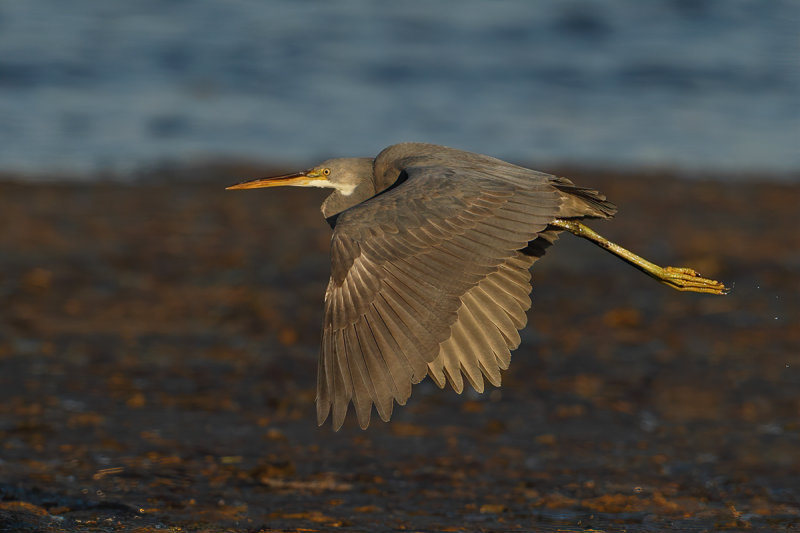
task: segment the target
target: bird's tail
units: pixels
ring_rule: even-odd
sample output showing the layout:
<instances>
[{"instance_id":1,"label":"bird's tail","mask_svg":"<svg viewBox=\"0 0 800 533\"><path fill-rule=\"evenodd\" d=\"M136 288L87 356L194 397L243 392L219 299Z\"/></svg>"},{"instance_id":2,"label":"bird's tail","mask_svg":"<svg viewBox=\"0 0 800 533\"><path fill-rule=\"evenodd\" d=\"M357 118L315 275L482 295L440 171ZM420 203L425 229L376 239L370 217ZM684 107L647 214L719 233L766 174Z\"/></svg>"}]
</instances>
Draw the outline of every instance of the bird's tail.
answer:
<instances>
[{"instance_id":1,"label":"bird's tail","mask_svg":"<svg viewBox=\"0 0 800 533\"><path fill-rule=\"evenodd\" d=\"M617 212L617 206L613 203L607 200L605 195L596 190L588 188L577 186L568 179L561 177L556 177L553 181L553 185L566 196L560 216L567 217L586 217L609 218L614 216Z\"/></svg>"}]
</instances>

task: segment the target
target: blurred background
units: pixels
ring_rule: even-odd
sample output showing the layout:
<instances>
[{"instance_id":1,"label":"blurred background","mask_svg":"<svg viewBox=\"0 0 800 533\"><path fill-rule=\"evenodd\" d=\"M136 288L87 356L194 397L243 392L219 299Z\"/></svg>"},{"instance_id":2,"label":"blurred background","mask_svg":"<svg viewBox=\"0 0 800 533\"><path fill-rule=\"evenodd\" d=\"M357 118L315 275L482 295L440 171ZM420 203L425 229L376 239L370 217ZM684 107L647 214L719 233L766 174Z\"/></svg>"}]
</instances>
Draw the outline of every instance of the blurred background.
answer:
<instances>
[{"instance_id":1,"label":"blurred background","mask_svg":"<svg viewBox=\"0 0 800 533\"><path fill-rule=\"evenodd\" d=\"M800 4L793 0L663 0L647 2L573 0L462 2L279 1L145 0L134 2L27 0L0 4L0 169L38 175L120 173L156 164L228 158L295 165L334 155L368 156L395 142L425 140L540 166L568 164L783 173L800 169Z\"/></svg>"},{"instance_id":2,"label":"blurred background","mask_svg":"<svg viewBox=\"0 0 800 533\"><path fill-rule=\"evenodd\" d=\"M745 530L798 530L800 518L800 263L800 3L796 0L575 0L427 2L205 0L0 0L0 531L242 531L293 530L428 531ZM561 175L602 191L621 208L615 220L592 225L605 236L659 264L691 267L734 288L727 297L680 293L658 284L583 240L566 235L534 267L533 304L502 388L457 395L424 379L388 425L376 419L364 433L350 417L341 431L315 427L314 397L323 297L330 270L330 230L318 211L327 191L294 188L227 192L223 186L273 171L303 168L331 156L371 156L400 141L427 141L485 153Z\"/></svg>"}]
</instances>

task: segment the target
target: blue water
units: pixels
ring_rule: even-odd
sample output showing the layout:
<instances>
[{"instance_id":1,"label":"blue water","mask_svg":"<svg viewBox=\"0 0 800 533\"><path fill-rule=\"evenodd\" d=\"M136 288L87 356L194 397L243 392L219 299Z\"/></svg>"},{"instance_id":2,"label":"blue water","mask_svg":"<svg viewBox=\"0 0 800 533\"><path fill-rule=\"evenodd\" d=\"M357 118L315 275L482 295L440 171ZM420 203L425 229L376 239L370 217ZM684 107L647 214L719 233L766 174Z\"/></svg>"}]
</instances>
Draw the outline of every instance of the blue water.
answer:
<instances>
[{"instance_id":1,"label":"blue water","mask_svg":"<svg viewBox=\"0 0 800 533\"><path fill-rule=\"evenodd\" d=\"M446 1L184 0L0 0L0 170L83 173L125 171L159 163L242 157L258 161L304 164L332 155L373 155L390 143L411 140L446 144L545 167L556 164L662 166L693 170L792 172L800 171L800 3L796 0L628 0Z\"/></svg>"}]
</instances>

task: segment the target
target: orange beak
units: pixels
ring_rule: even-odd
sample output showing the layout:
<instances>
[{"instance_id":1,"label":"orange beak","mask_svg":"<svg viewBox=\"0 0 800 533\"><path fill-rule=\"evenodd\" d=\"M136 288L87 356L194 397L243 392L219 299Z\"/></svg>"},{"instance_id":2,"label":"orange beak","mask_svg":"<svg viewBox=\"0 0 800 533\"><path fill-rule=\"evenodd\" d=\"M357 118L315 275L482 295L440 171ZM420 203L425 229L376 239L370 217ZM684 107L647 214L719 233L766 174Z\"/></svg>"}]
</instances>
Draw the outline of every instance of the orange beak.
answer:
<instances>
[{"instance_id":1,"label":"orange beak","mask_svg":"<svg viewBox=\"0 0 800 533\"><path fill-rule=\"evenodd\" d=\"M320 180L325 181L325 177L312 171L303 171L279 176L262 178L247 181L227 187L226 190L250 189L259 188L285 186L310 186L315 182Z\"/></svg>"}]
</instances>

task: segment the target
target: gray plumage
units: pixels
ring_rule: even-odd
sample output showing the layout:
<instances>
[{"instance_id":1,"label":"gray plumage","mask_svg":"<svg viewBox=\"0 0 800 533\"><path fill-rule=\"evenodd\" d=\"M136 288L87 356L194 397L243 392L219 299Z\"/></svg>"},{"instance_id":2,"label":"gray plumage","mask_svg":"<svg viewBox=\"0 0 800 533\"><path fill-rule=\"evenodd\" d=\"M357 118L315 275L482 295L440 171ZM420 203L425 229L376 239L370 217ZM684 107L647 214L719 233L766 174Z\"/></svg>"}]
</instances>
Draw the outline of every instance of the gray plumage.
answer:
<instances>
[{"instance_id":1,"label":"gray plumage","mask_svg":"<svg viewBox=\"0 0 800 533\"><path fill-rule=\"evenodd\" d=\"M491 157L430 144L406 143L387 147L374 160L363 158L332 159L302 173L244 183L231 188L249 188L279 185L324 186L337 189L323 202L322 211L333 227L331 243L331 275L325 295L325 309L317 383L317 416L320 426L331 414L335 430L341 428L351 401L362 429L368 427L373 404L381 419L389 421L394 404L405 405L413 385L428 375L440 388L448 383L461 394L465 379L477 392L483 392L485 380L497 387L520 338L518 331L525 327L531 289L529 269L565 228L556 224L563 219L609 218L617 209L597 191L576 186L570 180L517 166Z\"/></svg>"},{"instance_id":2,"label":"gray plumage","mask_svg":"<svg viewBox=\"0 0 800 533\"><path fill-rule=\"evenodd\" d=\"M323 336L318 373L317 416L321 425L332 409L334 429L343 425L347 404L352 400L361 428L367 428L373 403L381 419L388 421L394 402L404 406L411 393L411 385L429 375L442 388L447 380L459 394L463 391L462 375L480 393L485 379L499 387L501 370L508 368L511 351L520 345L518 330L525 326L531 291L529 270L538 255L526 252L529 243L538 239L556 217L610 216L616 209L597 192L577 188L567 180L516 166L490 157L433 145L411 143L391 146L379 154L373 164L373 189L366 189L367 198L341 195L337 190L323 206L324 217L337 216L332 238L332 275L326 292ZM550 230L541 242L553 242L557 233ZM402 176L405 182L383 193Z\"/></svg>"}]
</instances>

